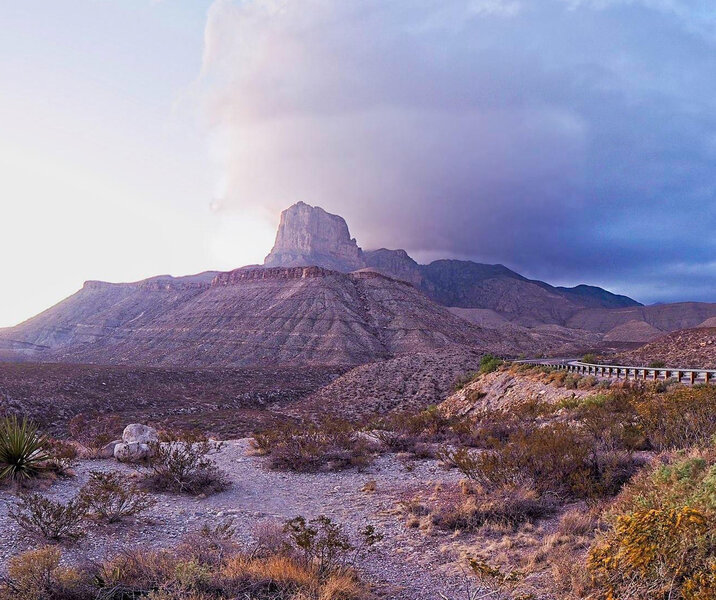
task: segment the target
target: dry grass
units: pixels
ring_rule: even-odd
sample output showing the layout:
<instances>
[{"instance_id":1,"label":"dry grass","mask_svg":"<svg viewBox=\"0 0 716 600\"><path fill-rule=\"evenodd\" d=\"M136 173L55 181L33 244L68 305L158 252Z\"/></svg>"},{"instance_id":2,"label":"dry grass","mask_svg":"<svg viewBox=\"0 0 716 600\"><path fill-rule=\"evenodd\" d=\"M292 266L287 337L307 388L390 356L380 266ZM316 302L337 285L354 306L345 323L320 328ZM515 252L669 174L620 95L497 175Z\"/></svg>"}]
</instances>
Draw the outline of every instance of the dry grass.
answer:
<instances>
[{"instance_id":1,"label":"dry grass","mask_svg":"<svg viewBox=\"0 0 716 600\"><path fill-rule=\"evenodd\" d=\"M151 600L223 600L245 598L253 600L367 600L370 596L369 590L350 565L336 565L324 571L316 562L305 562L305 557L293 550L287 538L278 550L255 549L248 551L231 540L231 530L225 527L198 533L175 549L150 551L143 549L124 553L100 565L87 564L77 567L62 567L60 549L47 547L21 554L10 561L7 577L0 581L0 600L81 600L147 598Z\"/></svg>"}]
</instances>

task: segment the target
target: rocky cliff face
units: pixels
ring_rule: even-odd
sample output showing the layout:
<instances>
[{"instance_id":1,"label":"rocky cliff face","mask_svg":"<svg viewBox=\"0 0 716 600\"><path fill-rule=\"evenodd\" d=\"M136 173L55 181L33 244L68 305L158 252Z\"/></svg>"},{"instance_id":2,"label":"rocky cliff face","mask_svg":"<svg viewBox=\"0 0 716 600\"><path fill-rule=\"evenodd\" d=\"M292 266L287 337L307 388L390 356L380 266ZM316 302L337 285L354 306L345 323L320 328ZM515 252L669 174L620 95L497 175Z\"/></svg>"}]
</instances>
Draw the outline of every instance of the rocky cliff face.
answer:
<instances>
[{"instance_id":1,"label":"rocky cliff face","mask_svg":"<svg viewBox=\"0 0 716 600\"><path fill-rule=\"evenodd\" d=\"M315 207L299 202L282 212L274 247L265 260L264 265L269 267L318 266L346 272L360 269L366 266L361 250L350 236L347 224L342 217L328 213L319 207Z\"/></svg>"}]
</instances>

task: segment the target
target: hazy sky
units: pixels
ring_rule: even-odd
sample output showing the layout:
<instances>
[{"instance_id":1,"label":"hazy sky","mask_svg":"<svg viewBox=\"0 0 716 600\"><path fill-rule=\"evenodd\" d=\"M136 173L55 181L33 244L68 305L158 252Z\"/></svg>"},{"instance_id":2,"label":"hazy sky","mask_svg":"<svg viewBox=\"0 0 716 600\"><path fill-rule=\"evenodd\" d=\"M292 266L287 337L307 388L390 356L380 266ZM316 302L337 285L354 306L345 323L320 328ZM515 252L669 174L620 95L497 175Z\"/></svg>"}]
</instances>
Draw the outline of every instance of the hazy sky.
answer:
<instances>
[{"instance_id":1,"label":"hazy sky","mask_svg":"<svg viewBox=\"0 0 716 600\"><path fill-rule=\"evenodd\" d=\"M422 261L449 256L504 263L526 275L562 284L595 283L644 301L716 300L716 11L708 0L30 0L0 3L0 276L3 283L0 326L15 324L77 290L85 279L132 280L163 273L179 275L210 269L228 269L261 260L271 247L279 210L300 199L344 216L362 247L402 247Z\"/></svg>"}]
</instances>

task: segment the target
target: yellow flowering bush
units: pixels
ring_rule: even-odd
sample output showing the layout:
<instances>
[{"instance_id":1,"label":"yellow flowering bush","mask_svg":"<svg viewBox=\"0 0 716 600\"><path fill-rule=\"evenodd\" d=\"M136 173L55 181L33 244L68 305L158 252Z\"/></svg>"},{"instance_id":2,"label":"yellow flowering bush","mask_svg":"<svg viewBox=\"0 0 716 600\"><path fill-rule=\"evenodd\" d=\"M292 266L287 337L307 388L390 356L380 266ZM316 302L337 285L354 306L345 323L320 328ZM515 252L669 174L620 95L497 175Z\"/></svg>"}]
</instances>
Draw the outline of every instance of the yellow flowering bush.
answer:
<instances>
[{"instance_id":1,"label":"yellow flowering bush","mask_svg":"<svg viewBox=\"0 0 716 600\"><path fill-rule=\"evenodd\" d=\"M638 477L626 487L615 503L610 530L596 540L589 553L588 565L595 587L594 597L604 600L619 600L625 598L647 598L655 600L703 600L716 598L716 474L716 461L708 453L679 457L670 464L661 464L649 472Z\"/></svg>"}]
</instances>

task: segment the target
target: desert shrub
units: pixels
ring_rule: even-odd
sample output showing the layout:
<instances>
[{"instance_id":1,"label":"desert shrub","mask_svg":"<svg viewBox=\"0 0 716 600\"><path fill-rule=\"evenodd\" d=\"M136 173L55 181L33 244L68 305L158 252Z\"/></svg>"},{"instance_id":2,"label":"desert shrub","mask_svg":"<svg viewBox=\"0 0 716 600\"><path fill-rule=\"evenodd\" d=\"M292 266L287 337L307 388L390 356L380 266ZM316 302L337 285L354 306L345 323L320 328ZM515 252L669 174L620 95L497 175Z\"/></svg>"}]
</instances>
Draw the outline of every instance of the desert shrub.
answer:
<instances>
[{"instance_id":1,"label":"desert shrub","mask_svg":"<svg viewBox=\"0 0 716 600\"><path fill-rule=\"evenodd\" d=\"M70 437L78 442L88 449L91 453L95 453L111 441L121 438L122 430L122 422L118 415L110 415L98 414L88 415L81 413L71 419L68 424L68 432Z\"/></svg>"},{"instance_id":2,"label":"desert shrub","mask_svg":"<svg viewBox=\"0 0 716 600\"><path fill-rule=\"evenodd\" d=\"M610 394L600 394L586 397L578 403L573 412L573 417L579 422L581 429L587 433L595 445L602 451L614 451L619 449L630 450L643 449L646 445L646 441L633 400L633 393L620 391Z\"/></svg>"},{"instance_id":3,"label":"desert shrub","mask_svg":"<svg viewBox=\"0 0 716 600\"><path fill-rule=\"evenodd\" d=\"M611 389L612 385L612 381L606 379L604 380L599 380L595 387L600 390L607 390Z\"/></svg>"},{"instance_id":4,"label":"desert shrub","mask_svg":"<svg viewBox=\"0 0 716 600\"><path fill-rule=\"evenodd\" d=\"M73 469L78 455L78 451L76 446L63 440L49 438L47 442L46 451L48 459L44 467L46 471L59 477L66 478L74 475Z\"/></svg>"},{"instance_id":5,"label":"desert shrub","mask_svg":"<svg viewBox=\"0 0 716 600\"><path fill-rule=\"evenodd\" d=\"M598 358L595 354L591 353L586 353L582 358L581 362L588 364L596 364L600 363Z\"/></svg>"},{"instance_id":6,"label":"desert shrub","mask_svg":"<svg viewBox=\"0 0 716 600\"><path fill-rule=\"evenodd\" d=\"M90 516L105 521L112 523L119 521L123 518L137 514L154 505L156 501L120 474L116 472L109 472L93 471L88 482L81 488L79 496L81 502L83 502Z\"/></svg>"},{"instance_id":7,"label":"desert shrub","mask_svg":"<svg viewBox=\"0 0 716 600\"><path fill-rule=\"evenodd\" d=\"M513 485L527 483L541 494L548 493L566 494L579 498L597 497L616 493L620 487L634 472L635 464L630 455L617 453L602 453L584 432L566 424L557 422L542 427L519 429L511 434L505 443L487 451L472 452L464 448L444 451L444 458L453 464L467 477L490 486Z\"/></svg>"},{"instance_id":8,"label":"desert shrub","mask_svg":"<svg viewBox=\"0 0 716 600\"><path fill-rule=\"evenodd\" d=\"M394 413L373 423L368 426L372 433L389 451L410 453L420 458L434 458L434 452L430 445L436 443L462 439L465 436L469 437L472 433L474 421L472 417L460 416L448 416L437 407L433 406L417 413Z\"/></svg>"},{"instance_id":9,"label":"desert shrub","mask_svg":"<svg viewBox=\"0 0 716 600\"><path fill-rule=\"evenodd\" d=\"M622 493L615 503L611 516L611 529L596 540L589 553L588 566L594 581L596 597L606 599L624 597L685 600L705 600L716 596L716 461L712 452L678 457L673 462L659 464L648 472L640 474Z\"/></svg>"},{"instance_id":10,"label":"desert shrub","mask_svg":"<svg viewBox=\"0 0 716 600\"><path fill-rule=\"evenodd\" d=\"M40 548L23 553L9 560L7 577L0 583L0 600L82 600L94 597L93 591L88 578L76 569L60 566L61 552L56 546L45 546Z\"/></svg>"},{"instance_id":11,"label":"desert shrub","mask_svg":"<svg viewBox=\"0 0 716 600\"><path fill-rule=\"evenodd\" d=\"M359 548L353 545L340 527L325 518L307 523L299 518L288 522L281 544L248 552L232 539L231 531L207 529L188 538L173 550L126 552L103 564L94 574L102 598L123 599L145 597L155 600L190 600L228 598L249 598L253 600L361 600L368 597L367 591L349 565Z\"/></svg>"},{"instance_id":12,"label":"desert shrub","mask_svg":"<svg viewBox=\"0 0 716 600\"><path fill-rule=\"evenodd\" d=\"M487 396L487 392L485 392L479 389L472 389L467 392L465 397L468 402L475 404Z\"/></svg>"},{"instance_id":13,"label":"desert shrub","mask_svg":"<svg viewBox=\"0 0 716 600\"><path fill-rule=\"evenodd\" d=\"M51 540L76 539L84 535L82 523L87 513L87 508L78 497L65 503L55 501L37 493L29 494L23 494L15 505L9 509L9 515L20 527L33 534Z\"/></svg>"},{"instance_id":14,"label":"desert shrub","mask_svg":"<svg viewBox=\"0 0 716 600\"><path fill-rule=\"evenodd\" d=\"M284 529L292 547L299 555L304 566L311 568L315 568L320 576L336 572L343 571L348 567L353 565L357 557L382 539L382 535L369 525L360 532L360 541L359 545L354 545L342 527L323 515L309 521L300 515L286 522Z\"/></svg>"},{"instance_id":15,"label":"desert shrub","mask_svg":"<svg viewBox=\"0 0 716 600\"><path fill-rule=\"evenodd\" d=\"M571 508L562 514L559 521L557 532L561 535L572 537L577 537L591 534L599 527L599 520L595 510L587 510L576 508Z\"/></svg>"},{"instance_id":16,"label":"desert shrub","mask_svg":"<svg viewBox=\"0 0 716 600\"><path fill-rule=\"evenodd\" d=\"M566 370L554 370L548 374L546 379L547 383L553 383L558 386L562 386L566 379L569 374Z\"/></svg>"},{"instance_id":17,"label":"desert shrub","mask_svg":"<svg viewBox=\"0 0 716 600\"><path fill-rule=\"evenodd\" d=\"M363 468L371 463L377 448L349 422L335 419L327 419L318 423L295 424L287 423L272 427L254 435L252 445L258 453L268 455L270 468L302 472L313 472L321 470L334 471L354 467Z\"/></svg>"},{"instance_id":18,"label":"desert shrub","mask_svg":"<svg viewBox=\"0 0 716 600\"><path fill-rule=\"evenodd\" d=\"M570 372L565 378L562 383L565 389L573 390L577 389L579 381L581 380L581 377Z\"/></svg>"},{"instance_id":19,"label":"desert shrub","mask_svg":"<svg viewBox=\"0 0 716 600\"><path fill-rule=\"evenodd\" d=\"M596 377L591 375L580 378L577 382L577 388L581 390L593 388L597 385L598 381Z\"/></svg>"},{"instance_id":20,"label":"desert shrub","mask_svg":"<svg viewBox=\"0 0 716 600\"><path fill-rule=\"evenodd\" d=\"M446 446L439 450L437 455L447 468L455 468L466 477L471 480L477 481L482 479L481 463L478 458L478 454L465 447L460 447L454 448Z\"/></svg>"},{"instance_id":21,"label":"desert shrub","mask_svg":"<svg viewBox=\"0 0 716 600\"><path fill-rule=\"evenodd\" d=\"M455 435L451 438L447 437L445 439L461 445L476 448L492 448L502 445L518 430L536 426L539 420L554 413L554 408L538 400L530 400L511 406L507 409L485 409L475 413L469 417L462 417L451 427Z\"/></svg>"},{"instance_id":22,"label":"desert shrub","mask_svg":"<svg viewBox=\"0 0 716 600\"><path fill-rule=\"evenodd\" d=\"M466 488L466 494L457 501L448 502L433 513L433 522L439 527L452 530L476 530L486 524L493 524L514 528L526 522L532 522L550 515L554 511L555 503L546 497L542 497L533 490L523 486L508 485L488 490L484 488Z\"/></svg>"},{"instance_id":23,"label":"desert shrub","mask_svg":"<svg viewBox=\"0 0 716 600\"><path fill-rule=\"evenodd\" d=\"M57 460L71 462L78 458L78 451L76 446L64 440L52 438L48 438L46 451L51 458Z\"/></svg>"},{"instance_id":24,"label":"desert shrub","mask_svg":"<svg viewBox=\"0 0 716 600\"><path fill-rule=\"evenodd\" d=\"M504 361L495 356L491 354L487 354L481 357L480 364L480 368L479 370L480 374L485 374L493 372L497 370L504 362Z\"/></svg>"},{"instance_id":25,"label":"desert shrub","mask_svg":"<svg viewBox=\"0 0 716 600\"><path fill-rule=\"evenodd\" d=\"M638 415L641 428L651 447L658 450L685 448L693 446L708 446L716 432L716 386L696 386L692 388L680 387L662 394L649 391L644 391L633 398L633 402Z\"/></svg>"},{"instance_id":26,"label":"desert shrub","mask_svg":"<svg viewBox=\"0 0 716 600\"><path fill-rule=\"evenodd\" d=\"M487 448L494 448L503 444L521 427L528 426L524 423L520 423L519 417L513 411L495 410L482 412L477 418L470 445L474 447Z\"/></svg>"},{"instance_id":27,"label":"desert shrub","mask_svg":"<svg viewBox=\"0 0 716 600\"><path fill-rule=\"evenodd\" d=\"M663 361L659 360L651 361L648 365L649 368L656 368L656 369L660 368L664 368L667 364Z\"/></svg>"},{"instance_id":28,"label":"desert shrub","mask_svg":"<svg viewBox=\"0 0 716 600\"><path fill-rule=\"evenodd\" d=\"M231 484L225 472L218 468L209 455L220 448L220 444L206 438L192 436L177 436L171 441L150 444L150 457L148 461L150 472L143 483L152 490L198 495L200 494L209 495L223 491Z\"/></svg>"},{"instance_id":29,"label":"desert shrub","mask_svg":"<svg viewBox=\"0 0 716 600\"><path fill-rule=\"evenodd\" d=\"M225 531L213 528L185 540L175 548L154 550L143 548L128 550L100 564L84 563L76 567L64 567L59 547L47 547L23 553L10 560L6 577L0 578L0 600L136 600L143 597L149 600L217 600L222 599L281 600L366 600L371 596L352 568L344 566L352 561L342 555L345 538L341 529L328 521L318 526L319 532L310 543L310 560L305 559L304 552L286 538L279 548L260 552L248 551L230 538ZM321 570L318 564L331 556L331 566ZM349 543L351 557L360 549ZM299 536L304 537L305 532L299 528ZM197 548L197 539L204 540Z\"/></svg>"},{"instance_id":30,"label":"desert shrub","mask_svg":"<svg viewBox=\"0 0 716 600\"><path fill-rule=\"evenodd\" d=\"M488 599L501 600L509 600L514 598L518 600L531 600L535 597L532 593L523 594L518 591L520 585L524 578L524 573L519 570L511 570L491 564L484 560L477 558L468 557L467 561L468 571L474 578L474 583L468 580L466 584L466 590L464 598L468 600L479 600ZM446 597L441 593L442 598Z\"/></svg>"},{"instance_id":31,"label":"desert shrub","mask_svg":"<svg viewBox=\"0 0 716 600\"><path fill-rule=\"evenodd\" d=\"M166 592L175 591L179 586L174 584L174 576L178 566L183 560L190 561L169 550L148 550L144 549L140 551L126 551L111 559L101 564L93 575L102 597L120 600L127 598L139 598L147 595L151 590ZM186 590L178 590L186 593Z\"/></svg>"},{"instance_id":32,"label":"desert shrub","mask_svg":"<svg viewBox=\"0 0 716 600\"><path fill-rule=\"evenodd\" d=\"M200 529L187 535L176 549L177 556L183 559L199 562L206 565L215 566L221 565L225 558L236 552L237 546L235 539L236 530L232 518L225 521L210 525L205 523ZM263 547L259 543L251 552L252 555L258 556ZM262 555L273 554L279 552L283 546L272 547L270 552L261 554Z\"/></svg>"},{"instance_id":33,"label":"desert shrub","mask_svg":"<svg viewBox=\"0 0 716 600\"><path fill-rule=\"evenodd\" d=\"M12 480L27 479L38 475L45 465L49 457L46 450L48 443L47 438L38 431L37 427L24 418L20 420L15 416L0 419L0 480L8 478Z\"/></svg>"}]
</instances>

